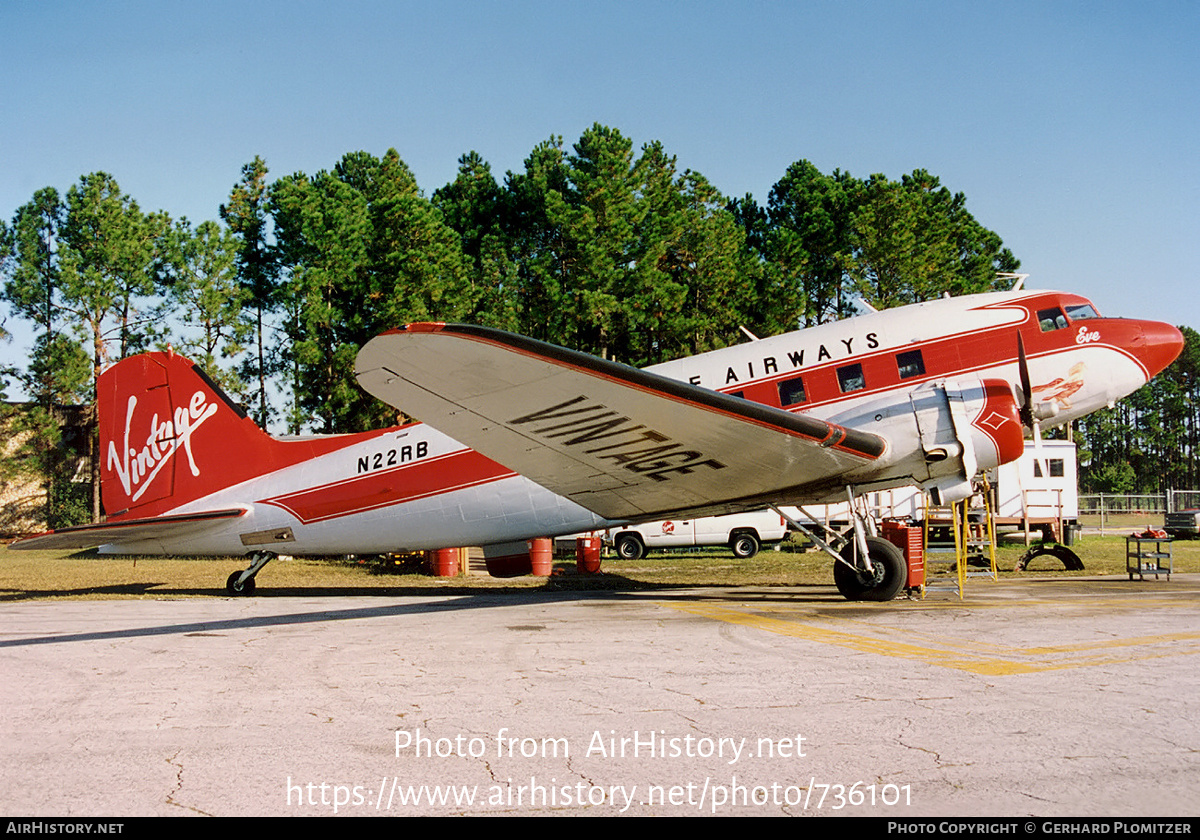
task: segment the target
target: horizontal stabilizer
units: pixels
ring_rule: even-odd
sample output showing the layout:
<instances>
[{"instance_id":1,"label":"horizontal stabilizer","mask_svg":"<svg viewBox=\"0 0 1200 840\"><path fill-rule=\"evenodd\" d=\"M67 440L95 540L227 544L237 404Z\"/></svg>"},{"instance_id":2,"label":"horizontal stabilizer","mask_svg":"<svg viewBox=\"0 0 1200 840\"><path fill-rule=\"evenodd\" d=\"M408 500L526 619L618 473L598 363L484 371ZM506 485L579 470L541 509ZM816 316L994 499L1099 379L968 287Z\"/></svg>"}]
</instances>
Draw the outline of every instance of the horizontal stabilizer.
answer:
<instances>
[{"instance_id":1,"label":"horizontal stabilizer","mask_svg":"<svg viewBox=\"0 0 1200 840\"><path fill-rule=\"evenodd\" d=\"M638 519L676 511L736 509L785 499L804 489L836 485L838 477L879 458L887 448L883 438L724 394L517 335L477 326L415 323L372 339L359 353L356 364L357 379L368 392L549 489L608 519Z\"/></svg>"},{"instance_id":2,"label":"horizontal stabilizer","mask_svg":"<svg viewBox=\"0 0 1200 840\"><path fill-rule=\"evenodd\" d=\"M16 550L39 550L84 549L102 545L130 543L146 540L181 537L204 530L216 523L242 516L247 512L242 508L210 511L69 527L35 535L15 541L8 548Z\"/></svg>"}]
</instances>

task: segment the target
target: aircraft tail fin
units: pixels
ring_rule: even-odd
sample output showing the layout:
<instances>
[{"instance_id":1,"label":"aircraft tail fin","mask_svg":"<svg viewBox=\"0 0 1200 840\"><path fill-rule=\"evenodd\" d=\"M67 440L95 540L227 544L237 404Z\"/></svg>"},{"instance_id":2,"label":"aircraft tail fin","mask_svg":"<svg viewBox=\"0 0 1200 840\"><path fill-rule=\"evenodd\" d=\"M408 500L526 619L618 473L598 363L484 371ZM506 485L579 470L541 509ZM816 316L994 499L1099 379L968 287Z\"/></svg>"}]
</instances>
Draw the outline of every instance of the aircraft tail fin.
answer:
<instances>
[{"instance_id":1,"label":"aircraft tail fin","mask_svg":"<svg viewBox=\"0 0 1200 840\"><path fill-rule=\"evenodd\" d=\"M258 427L197 365L173 352L154 352L126 358L100 375L97 388L102 500L110 521L155 516L280 466L283 445Z\"/></svg>"}]
</instances>

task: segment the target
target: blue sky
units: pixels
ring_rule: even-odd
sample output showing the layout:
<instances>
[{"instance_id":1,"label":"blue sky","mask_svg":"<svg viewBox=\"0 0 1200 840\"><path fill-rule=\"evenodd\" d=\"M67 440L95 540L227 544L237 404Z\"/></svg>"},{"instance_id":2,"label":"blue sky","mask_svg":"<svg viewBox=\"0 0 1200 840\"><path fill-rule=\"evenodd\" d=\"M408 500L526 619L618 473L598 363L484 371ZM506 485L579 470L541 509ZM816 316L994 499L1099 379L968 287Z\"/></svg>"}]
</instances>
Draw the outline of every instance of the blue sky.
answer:
<instances>
[{"instance_id":1,"label":"blue sky","mask_svg":"<svg viewBox=\"0 0 1200 840\"><path fill-rule=\"evenodd\" d=\"M761 203L791 162L807 158L823 171L899 176L922 167L967 196L969 210L1021 258L1031 287L1067 289L1091 297L1105 314L1152 318L1200 328L1196 286L1200 224L1200 4L1193 0L1134 2L948 2L657 2L254 2L5 2L0 3L0 217L7 219L43 185L65 191L86 172L109 171L143 209L214 220L245 163L260 154L274 176L331 168L345 152L398 150L427 195L453 179L460 154L478 150L500 179L551 134L572 143L595 121L618 129L638 145L654 140L729 196L754 195ZM0 362L22 362L21 324L8 318L17 340L0 348Z\"/></svg>"}]
</instances>

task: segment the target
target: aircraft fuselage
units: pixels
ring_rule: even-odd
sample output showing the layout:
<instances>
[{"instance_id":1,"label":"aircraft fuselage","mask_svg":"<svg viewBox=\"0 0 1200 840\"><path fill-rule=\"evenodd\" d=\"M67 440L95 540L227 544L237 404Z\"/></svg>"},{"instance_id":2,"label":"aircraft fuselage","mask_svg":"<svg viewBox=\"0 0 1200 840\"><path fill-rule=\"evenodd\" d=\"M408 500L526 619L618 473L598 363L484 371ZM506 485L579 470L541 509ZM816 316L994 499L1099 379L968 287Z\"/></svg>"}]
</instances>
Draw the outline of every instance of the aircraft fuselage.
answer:
<instances>
[{"instance_id":1,"label":"aircraft fuselage","mask_svg":"<svg viewBox=\"0 0 1200 840\"><path fill-rule=\"evenodd\" d=\"M975 456L962 452L965 432L921 426L936 414L933 399L952 415L960 383L1003 380L1011 390L1004 399L1019 398L1018 331L1024 342L1033 394L1032 415L1050 426L1091 413L1134 391L1174 359L1183 344L1179 332L1169 325L1100 317L1086 299L1058 292L1007 292L944 299L873 313L657 365L647 369L672 379L886 437L889 449L881 459L802 498L778 498L778 504L801 504L844 493L846 485L864 489L949 480L938 459L961 458L960 473L972 471ZM275 441L269 470L233 470L237 481L177 505L167 484L173 470L180 481L197 480L204 471L220 475L231 454L193 423L184 455L151 446L158 417L143 416L131 401L128 411L124 449L145 459L147 473L158 455L175 463L149 479L164 484L112 520L238 507L245 515L189 534L122 542L104 550L135 553L240 554L261 549L286 554L378 553L469 545L489 545L604 528L614 524L421 423L355 435ZM207 409L214 401L184 393L175 398ZM987 436L987 419L981 413L971 421ZM1010 455L998 442L996 461Z\"/></svg>"}]
</instances>

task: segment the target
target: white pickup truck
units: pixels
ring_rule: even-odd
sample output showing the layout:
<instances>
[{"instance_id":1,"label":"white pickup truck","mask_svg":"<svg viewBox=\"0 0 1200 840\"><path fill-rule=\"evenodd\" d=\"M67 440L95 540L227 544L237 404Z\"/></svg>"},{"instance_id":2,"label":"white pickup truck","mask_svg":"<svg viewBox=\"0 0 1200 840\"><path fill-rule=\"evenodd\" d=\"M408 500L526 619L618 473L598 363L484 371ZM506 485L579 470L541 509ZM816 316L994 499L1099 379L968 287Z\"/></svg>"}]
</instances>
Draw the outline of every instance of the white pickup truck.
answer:
<instances>
[{"instance_id":1,"label":"white pickup truck","mask_svg":"<svg viewBox=\"0 0 1200 840\"><path fill-rule=\"evenodd\" d=\"M612 545L620 558L634 560L639 559L652 549L674 547L717 545L729 546L735 556L743 559L753 557L764 543L779 542L787 534L787 524L781 516L773 511L764 511L682 520L662 520L634 525L616 527L604 532L604 541Z\"/></svg>"}]
</instances>

